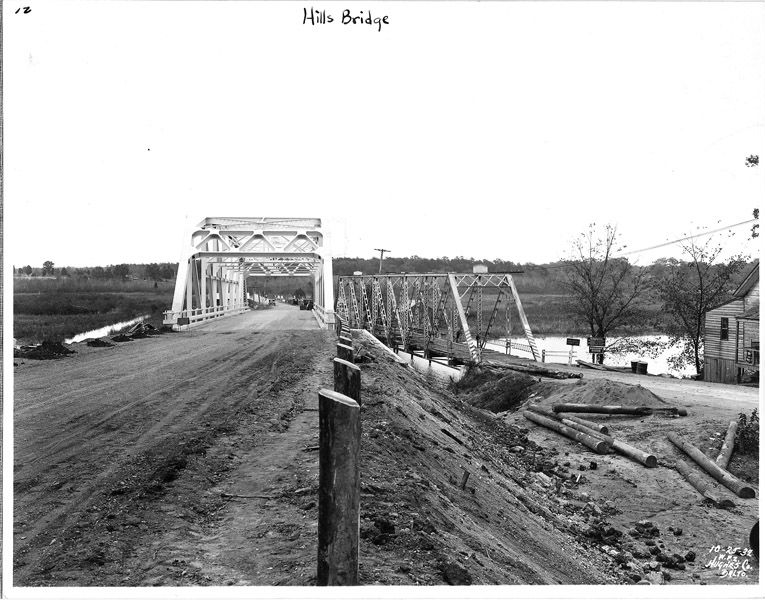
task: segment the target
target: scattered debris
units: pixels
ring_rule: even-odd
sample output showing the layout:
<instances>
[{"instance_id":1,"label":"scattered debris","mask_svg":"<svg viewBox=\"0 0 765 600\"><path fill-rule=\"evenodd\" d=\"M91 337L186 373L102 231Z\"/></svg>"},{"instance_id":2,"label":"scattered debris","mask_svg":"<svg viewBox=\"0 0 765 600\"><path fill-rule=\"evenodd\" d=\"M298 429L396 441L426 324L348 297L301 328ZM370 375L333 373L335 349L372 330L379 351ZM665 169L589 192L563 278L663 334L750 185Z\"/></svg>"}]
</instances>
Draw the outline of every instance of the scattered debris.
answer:
<instances>
[{"instance_id":1,"label":"scattered debris","mask_svg":"<svg viewBox=\"0 0 765 600\"><path fill-rule=\"evenodd\" d=\"M60 342L43 341L41 344L34 346L24 346L14 349L14 358L18 358L40 360L45 360L58 359L75 353L75 351L70 349Z\"/></svg>"}]
</instances>

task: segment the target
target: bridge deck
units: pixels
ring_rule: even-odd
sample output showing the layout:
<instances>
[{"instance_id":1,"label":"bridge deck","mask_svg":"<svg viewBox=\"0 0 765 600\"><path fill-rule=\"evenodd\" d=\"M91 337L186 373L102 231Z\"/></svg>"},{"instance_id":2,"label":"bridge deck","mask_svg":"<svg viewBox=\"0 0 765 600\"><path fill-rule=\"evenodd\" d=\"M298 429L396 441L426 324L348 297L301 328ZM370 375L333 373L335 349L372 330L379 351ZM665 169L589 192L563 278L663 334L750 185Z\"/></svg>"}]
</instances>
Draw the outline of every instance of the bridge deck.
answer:
<instances>
[{"instance_id":1,"label":"bridge deck","mask_svg":"<svg viewBox=\"0 0 765 600\"><path fill-rule=\"evenodd\" d=\"M296 306L279 303L269 308L248 311L242 314L222 317L206 321L193 326L194 331L220 332L267 328L269 330L306 330L319 329L318 323L312 311L301 310Z\"/></svg>"}]
</instances>

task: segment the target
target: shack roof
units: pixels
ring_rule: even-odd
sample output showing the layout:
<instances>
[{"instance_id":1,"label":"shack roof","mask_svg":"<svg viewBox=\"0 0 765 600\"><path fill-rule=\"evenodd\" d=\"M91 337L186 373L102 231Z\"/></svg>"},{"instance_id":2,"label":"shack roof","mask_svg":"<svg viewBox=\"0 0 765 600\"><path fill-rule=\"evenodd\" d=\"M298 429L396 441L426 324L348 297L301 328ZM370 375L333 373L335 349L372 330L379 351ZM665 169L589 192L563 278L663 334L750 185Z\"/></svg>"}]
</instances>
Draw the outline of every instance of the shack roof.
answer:
<instances>
[{"instance_id":1,"label":"shack roof","mask_svg":"<svg viewBox=\"0 0 765 600\"><path fill-rule=\"evenodd\" d=\"M746 295L759 280L759 261L757 261L753 268L736 290L734 293L734 297L738 298Z\"/></svg>"},{"instance_id":2,"label":"shack roof","mask_svg":"<svg viewBox=\"0 0 765 600\"><path fill-rule=\"evenodd\" d=\"M759 321L759 303L744 312L743 314L736 316L736 320L742 320Z\"/></svg>"}]
</instances>

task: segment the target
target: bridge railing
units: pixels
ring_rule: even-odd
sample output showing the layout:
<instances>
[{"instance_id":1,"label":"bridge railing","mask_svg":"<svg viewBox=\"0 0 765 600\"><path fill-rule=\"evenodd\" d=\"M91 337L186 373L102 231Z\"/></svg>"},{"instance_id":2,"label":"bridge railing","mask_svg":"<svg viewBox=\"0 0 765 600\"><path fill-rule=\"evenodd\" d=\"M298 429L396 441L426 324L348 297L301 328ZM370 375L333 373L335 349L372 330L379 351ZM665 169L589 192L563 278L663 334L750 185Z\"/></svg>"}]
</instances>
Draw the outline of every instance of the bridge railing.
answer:
<instances>
[{"instance_id":1,"label":"bridge railing","mask_svg":"<svg viewBox=\"0 0 765 600\"><path fill-rule=\"evenodd\" d=\"M515 350L527 353L533 355L533 350L530 345L512 341L505 338L501 338L498 340L494 340L486 342L486 348L492 350L499 351L500 347L504 349L505 354L511 354L511 350Z\"/></svg>"},{"instance_id":2,"label":"bridge railing","mask_svg":"<svg viewBox=\"0 0 765 600\"><path fill-rule=\"evenodd\" d=\"M218 306L178 311L174 311L170 310L163 313L163 323L167 325L188 325L193 323L215 318L236 314L240 314L249 310L249 307L243 303L239 303L229 307Z\"/></svg>"},{"instance_id":3,"label":"bridge railing","mask_svg":"<svg viewBox=\"0 0 765 600\"><path fill-rule=\"evenodd\" d=\"M553 358L566 358L570 366L577 355L573 349L573 345L570 350L566 351L562 351L542 350L542 362L544 363L548 359Z\"/></svg>"}]
</instances>

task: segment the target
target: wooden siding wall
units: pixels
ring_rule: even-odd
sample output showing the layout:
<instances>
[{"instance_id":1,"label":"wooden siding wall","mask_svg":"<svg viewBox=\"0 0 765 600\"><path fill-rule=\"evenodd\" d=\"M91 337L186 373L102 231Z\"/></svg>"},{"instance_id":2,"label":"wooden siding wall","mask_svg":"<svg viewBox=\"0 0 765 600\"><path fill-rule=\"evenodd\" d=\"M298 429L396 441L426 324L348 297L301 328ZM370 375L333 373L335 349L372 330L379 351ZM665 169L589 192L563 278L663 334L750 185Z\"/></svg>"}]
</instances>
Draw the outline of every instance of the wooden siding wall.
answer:
<instances>
[{"instance_id":1,"label":"wooden siding wall","mask_svg":"<svg viewBox=\"0 0 765 600\"><path fill-rule=\"evenodd\" d=\"M736 322L735 317L743 312L743 299L737 299L710 311L705 316L704 351L705 365L709 364L709 359L719 358L734 361L736 351ZM728 317L729 321L728 340L720 340L721 318Z\"/></svg>"},{"instance_id":2,"label":"wooden siding wall","mask_svg":"<svg viewBox=\"0 0 765 600\"><path fill-rule=\"evenodd\" d=\"M705 358L704 369L704 380L709 382L728 383L737 383L737 370L733 360L714 358Z\"/></svg>"},{"instance_id":3,"label":"wooden siding wall","mask_svg":"<svg viewBox=\"0 0 765 600\"><path fill-rule=\"evenodd\" d=\"M740 321L739 324L742 339L739 343L739 353L740 357L745 356L744 349L750 349L752 345L752 341L759 342L759 322L749 321Z\"/></svg>"}]
</instances>

